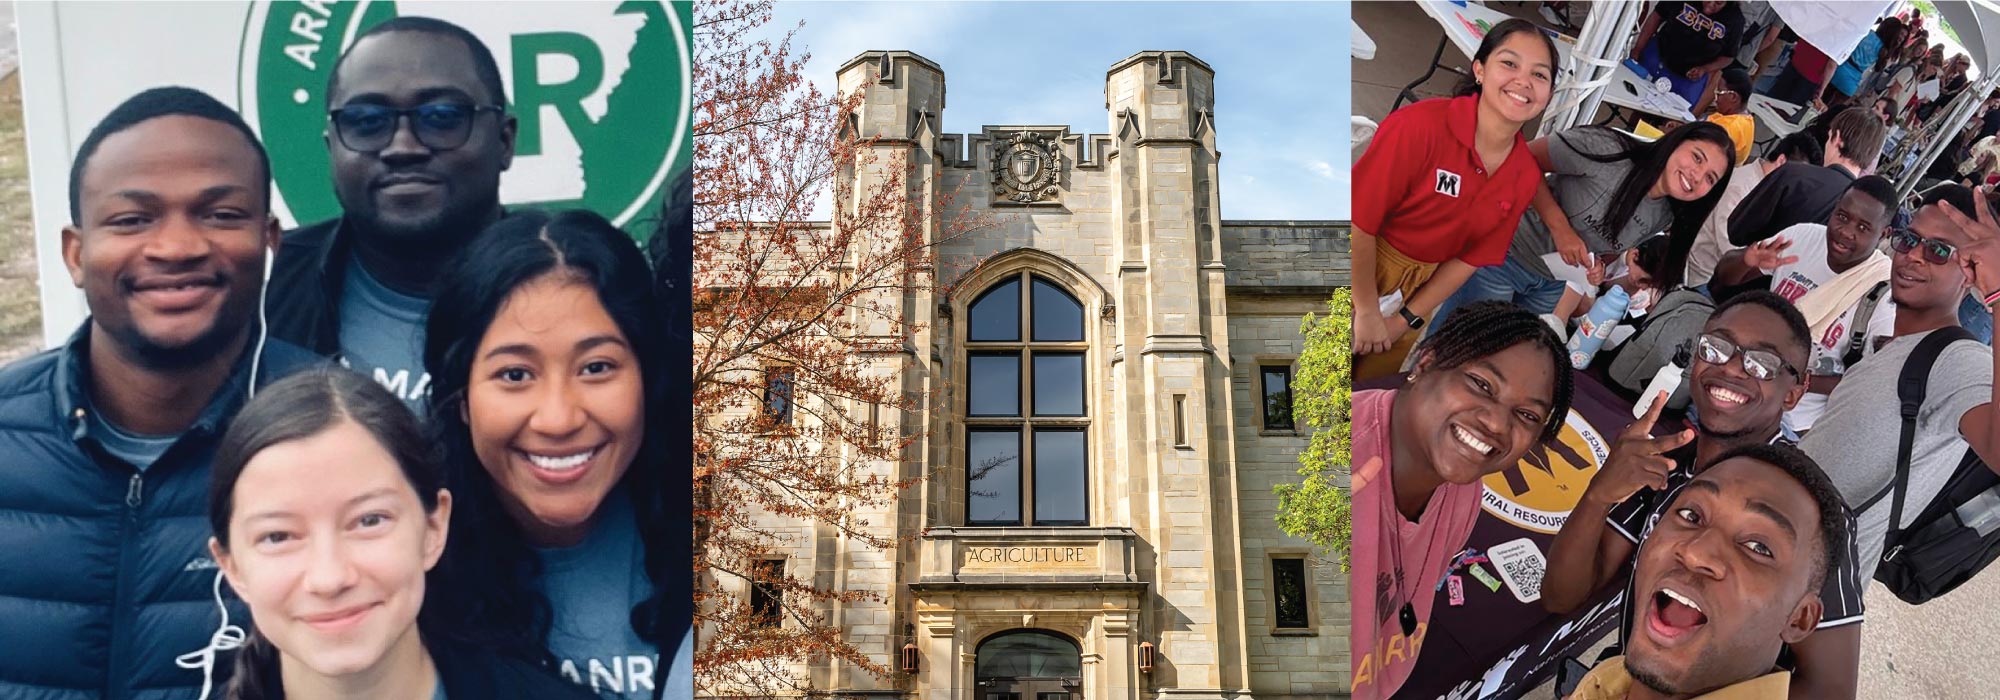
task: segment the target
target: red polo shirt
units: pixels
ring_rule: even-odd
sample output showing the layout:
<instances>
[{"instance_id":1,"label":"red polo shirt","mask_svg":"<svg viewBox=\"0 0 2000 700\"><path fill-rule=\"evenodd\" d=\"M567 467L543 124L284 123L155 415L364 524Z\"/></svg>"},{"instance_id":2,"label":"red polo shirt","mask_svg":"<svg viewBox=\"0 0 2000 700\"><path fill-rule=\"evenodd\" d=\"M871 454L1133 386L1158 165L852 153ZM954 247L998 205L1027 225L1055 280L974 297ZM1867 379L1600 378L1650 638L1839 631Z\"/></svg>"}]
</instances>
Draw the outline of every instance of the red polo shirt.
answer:
<instances>
[{"instance_id":1,"label":"red polo shirt","mask_svg":"<svg viewBox=\"0 0 2000 700\"><path fill-rule=\"evenodd\" d=\"M1517 134L1514 148L1497 171L1487 174L1475 146L1478 96L1419 101L1388 115L1354 169L1353 224L1413 259L1434 264L1457 258L1476 267L1502 264L1517 226L1543 174L1527 146L1526 139Z\"/></svg>"}]
</instances>

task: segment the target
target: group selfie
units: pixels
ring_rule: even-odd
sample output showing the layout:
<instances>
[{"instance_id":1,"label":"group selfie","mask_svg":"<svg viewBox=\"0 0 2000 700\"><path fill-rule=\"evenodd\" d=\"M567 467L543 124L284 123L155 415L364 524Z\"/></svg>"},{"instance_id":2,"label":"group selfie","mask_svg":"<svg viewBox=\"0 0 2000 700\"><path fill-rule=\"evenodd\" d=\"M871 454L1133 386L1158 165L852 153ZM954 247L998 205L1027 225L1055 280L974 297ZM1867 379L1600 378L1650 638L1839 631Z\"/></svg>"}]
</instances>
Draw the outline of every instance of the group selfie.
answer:
<instances>
[{"instance_id":1,"label":"group selfie","mask_svg":"<svg viewBox=\"0 0 2000 700\"><path fill-rule=\"evenodd\" d=\"M215 96L188 87L156 86L123 99L88 130L68 167L68 223L60 229L60 260L88 307L88 318L62 344L0 368L0 544L13 558L0 577L0 697L31 699L650 699L690 697L693 637L684 527L687 506L668 503L666 255L669 219L663 202L648 245L598 212L503 206L500 181L515 160L518 123L493 53L472 31L442 20L406 15L374 24L345 47L325 89L324 140L339 215L287 230L274 212L273 157L243 116Z\"/></svg>"}]
</instances>

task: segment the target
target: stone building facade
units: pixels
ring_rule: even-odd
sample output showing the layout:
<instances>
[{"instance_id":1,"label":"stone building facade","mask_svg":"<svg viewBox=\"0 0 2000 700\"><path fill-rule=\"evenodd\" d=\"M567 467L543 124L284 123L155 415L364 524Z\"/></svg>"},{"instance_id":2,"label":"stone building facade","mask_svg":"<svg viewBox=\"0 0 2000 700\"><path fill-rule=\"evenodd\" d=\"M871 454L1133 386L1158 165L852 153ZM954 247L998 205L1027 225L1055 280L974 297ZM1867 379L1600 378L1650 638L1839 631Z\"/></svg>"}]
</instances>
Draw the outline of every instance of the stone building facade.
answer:
<instances>
[{"instance_id":1,"label":"stone building facade","mask_svg":"<svg viewBox=\"0 0 2000 700\"><path fill-rule=\"evenodd\" d=\"M868 516L911 543L892 552L858 549L807 524L769 523L797 535L783 567L835 587L874 591L885 601L838 604L825 612L883 665L899 669L906 645L915 647L916 671L887 681L833 665L810 669L815 687L841 695L957 700L1098 700L1340 697L1349 687L1345 576L1304 561L1310 547L1276 528L1273 485L1293 480L1305 438L1289 421L1288 385L1303 343L1299 323L1347 282L1347 224L1327 221L1226 221L1221 219L1213 68L1185 51L1142 51L1109 67L1104 91L1110 134L1077 134L1062 126L988 126L976 134L937 133L947 94L943 68L909 51L870 51L847 62L838 73L842 92L868 87L853 128L886 154L906 159L918 217L936 217L942 192L990 224L939 245L938 295L903 300L904 307L933 311L907 353L881 361L916 395L936 397L926 413L903 418L929 437L892 474L925 476L891 511ZM879 172L847 173L863 192Z\"/></svg>"}]
</instances>

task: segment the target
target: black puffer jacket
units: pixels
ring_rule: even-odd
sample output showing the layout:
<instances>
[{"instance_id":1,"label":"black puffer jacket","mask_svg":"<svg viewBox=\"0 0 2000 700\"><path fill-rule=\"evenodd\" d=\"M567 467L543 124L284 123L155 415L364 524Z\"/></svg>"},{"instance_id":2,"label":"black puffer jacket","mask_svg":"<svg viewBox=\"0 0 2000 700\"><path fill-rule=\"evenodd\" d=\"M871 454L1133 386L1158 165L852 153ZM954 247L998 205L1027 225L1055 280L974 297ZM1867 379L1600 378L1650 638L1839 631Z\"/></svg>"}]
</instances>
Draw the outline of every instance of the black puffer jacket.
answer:
<instances>
[{"instance_id":1,"label":"black puffer jacket","mask_svg":"<svg viewBox=\"0 0 2000 700\"><path fill-rule=\"evenodd\" d=\"M250 379L249 351L194 425L156 462L143 472L105 453L92 433L86 361L89 322L65 345L0 368L0 697L9 700L191 700L199 694L203 674L176 666L176 656L204 648L221 620L211 596L216 564L209 558L206 507L212 457L223 429L243 403ZM322 360L296 347L272 338L265 347L257 372L260 386ZM248 614L232 599L231 623L244 624Z\"/></svg>"}]
</instances>

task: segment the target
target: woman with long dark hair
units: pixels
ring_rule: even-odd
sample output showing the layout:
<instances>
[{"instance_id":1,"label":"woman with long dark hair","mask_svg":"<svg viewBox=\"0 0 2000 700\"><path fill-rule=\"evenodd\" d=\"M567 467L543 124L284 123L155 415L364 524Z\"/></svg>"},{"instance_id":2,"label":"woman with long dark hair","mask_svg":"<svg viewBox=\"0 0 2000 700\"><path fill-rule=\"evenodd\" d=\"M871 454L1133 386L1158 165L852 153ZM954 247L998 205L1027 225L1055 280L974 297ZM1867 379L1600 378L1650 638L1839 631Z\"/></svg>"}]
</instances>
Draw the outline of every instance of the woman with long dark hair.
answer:
<instances>
[{"instance_id":1,"label":"woman with long dark hair","mask_svg":"<svg viewBox=\"0 0 2000 700\"><path fill-rule=\"evenodd\" d=\"M1555 313L1568 285L1552 271L1556 264L1588 269L1623 252L1664 229L1668 236L1664 273L1658 281L1660 292L1680 287L1687 257L1701 226L1728 185L1735 148L1725 128L1710 122L1690 122L1649 143L1607 127L1579 127L1533 141L1528 145L1543 168L1553 175L1536 195L1533 208L1519 222L1503 265L1477 270L1437 314L1446 320L1454 307L1482 300L1508 301L1539 314Z\"/></svg>"},{"instance_id":2,"label":"woman with long dark hair","mask_svg":"<svg viewBox=\"0 0 2000 700\"><path fill-rule=\"evenodd\" d=\"M295 375L262 390L236 417L218 446L209 493L210 550L232 588L249 606L256 623L235 661L235 672L222 696L230 700L327 699L411 700L494 698L503 700L584 699L590 695L544 669L473 647L437 615L440 600L435 567L446 545L453 503L435 456L416 419L395 396L367 377L328 367Z\"/></svg>"},{"instance_id":3,"label":"woman with long dark hair","mask_svg":"<svg viewBox=\"0 0 2000 700\"><path fill-rule=\"evenodd\" d=\"M1479 267L1501 263L1516 222L1526 208L1541 174L1520 132L1524 124L1540 116L1550 98L1558 59L1555 44L1542 30L1523 20L1509 19L1491 28L1473 57L1471 77L1456 98L1421 101L1388 115L1354 168L1352 249L1354 314L1355 378L1361 380L1397 372L1426 318Z\"/></svg>"},{"instance_id":4,"label":"woman with long dark hair","mask_svg":"<svg viewBox=\"0 0 2000 700\"><path fill-rule=\"evenodd\" d=\"M668 678L659 662L672 662L691 630L660 630L663 600L685 603L690 595L685 540L675 542L662 486L667 460L665 342L652 274L636 242L599 215L581 210L550 214L530 210L496 223L449 264L438 281L426 330L425 367L434 379L429 422L459 500L446 562L460 603L452 614L487 642L552 665L572 681L617 698L683 697L692 691L688 678Z\"/></svg>"}]
</instances>

